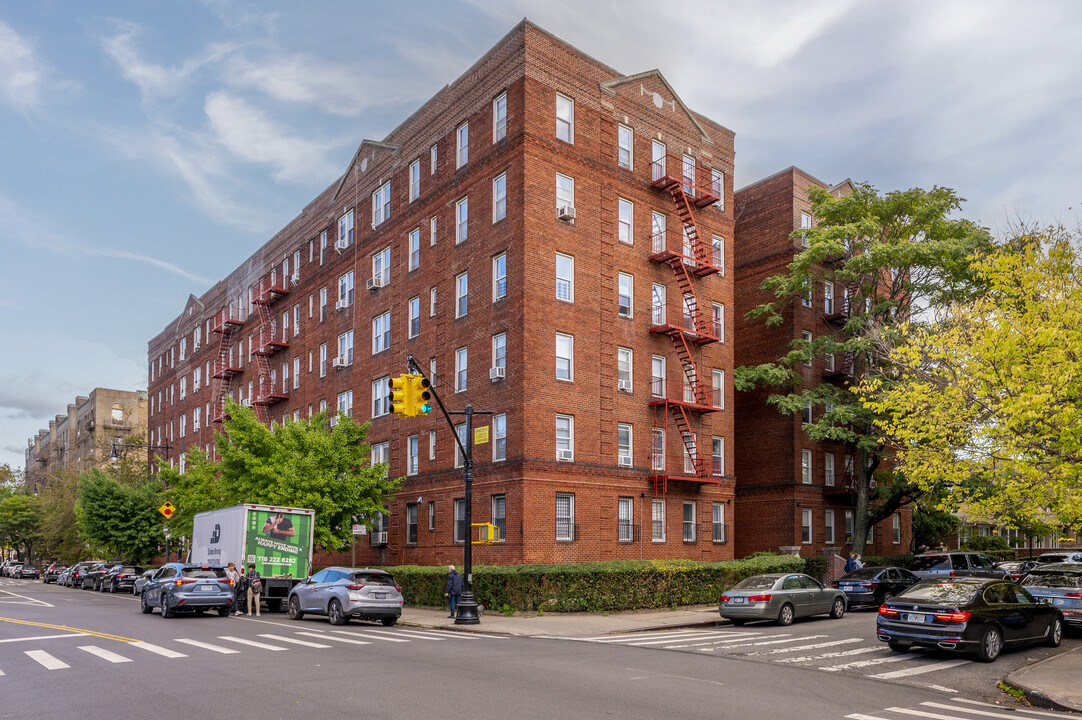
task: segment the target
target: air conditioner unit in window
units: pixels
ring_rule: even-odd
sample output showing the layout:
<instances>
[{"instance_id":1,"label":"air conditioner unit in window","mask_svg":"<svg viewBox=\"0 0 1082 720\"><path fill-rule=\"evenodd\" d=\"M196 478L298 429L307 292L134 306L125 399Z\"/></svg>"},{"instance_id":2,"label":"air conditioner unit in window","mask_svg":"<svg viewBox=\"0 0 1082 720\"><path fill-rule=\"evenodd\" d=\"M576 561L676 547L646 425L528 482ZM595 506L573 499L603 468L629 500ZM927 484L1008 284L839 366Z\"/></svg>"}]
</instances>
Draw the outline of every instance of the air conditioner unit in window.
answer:
<instances>
[{"instance_id":1,"label":"air conditioner unit in window","mask_svg":"<svg viewBox=\"0 0 1082 720\"><path fill-rule=\"evenodd\" d=\"M343 368L348 366L347 358L343 356L337 356L332 361L332 366L335 368Z\"/></svg>"},{"instance_id":2,"label":"air conditioner unit in window","mask_svg":"<svg viewBox=\"0 0 1082 720\"><path fill-rule=\"evenodd\" d=\"M506 374L506 368L502 366L490 368L490 379L494 382L500 379L505 378Z\"/></svg>"},{"instance_id":3,"label":"air conditioner unit in window","mask_svg":"<svg viewBox=\"0 0 1082 720\"><path fill-rule=\"evenodd\" d=\"M295 286L299 283L300 277L298 272L295 272L291 275L290 280L291 284Z\"/></svg>"},{"instance_id":4,"label":"air conditioner unit in window","mask_svg":"<svg viewBox=\"0 0 1082 720\"><path fill-rule=\"evenodd\" d=\"M628 393L632 392L632 382L629 380L618 380L618 391Z\"/></svg>"},{"instance_id":5,"label":"air conditioner unit in window","mask_svg":"<svg viewBox=\"0 0 1082 720\"><path fill-rule=\"evenodd\" d=\"M347 249L349 243L344 239L338 239L334 245L334 249L339 253Z\"/></svg>"},{"instance_id":6,"label":"air conditioner unit in window","mask_svg":"<svg viewBox=\"0 0 1082 720\"><path fill-rule=\"evenodd\" d=\"M575 221L576 212L574 206L561 206L557 208L557 213L558 219L571 222Z\"/></svg>"},{"instance_id":7,"label":"air conditioner unit in window","mask_svg":"<svg viewBox=\"0 0 1082 720\"><path fill-rule=\"evenodd\" d=\"M625 467L631 467L633 462L632 458L629 456L618 456L618 465Z\"/></svg>"},{"instance_id":8,"label":"air conditioner unit in window","mask_svg":"<svg viewBox=\"0 0 1082 720\"><path fill-rule=\"evenodd\" d=\"M335 306L336 310L340 311L348 307L348 303L346 300L342 299L337 301Z\"/></svg>"},{"instance_id":9,"label":"air conditioner unit in window","mask_svg":"<svg viewBox=\"0 0 1082 720\"><path fill-rule=\"evenodd\" d=\"M574 450L558 449L557 452L557 461L574 461Z\"/></svg>"},{"instance_id":10,"label":"air conditioner unit in window","mask_svg":"<svg viewBox=\"0 0 1082 720\"><path fill-rule=\"evenodd\" d=\"M193 383L193 387L192 389L193 393L199 391L201 387L199 383Z\"/></svg>"},{"instance_id":11,"label":"air conditioner unit in window","mask_svg":"<svg viewBox=\"0 0 1082 720\"><path fill-rule=\"evenodd\" d=\"M251 406L251 398L249 397L241 400L241 405L244 406Z\"/></svg>"},{"instance_id":12,"label":"air conditioner unit in window","mask_svg":"<svg viewBox=\"0 0 1082 720\"><path fill-rule=\"evenodd\" d=\"M380 288L384 285L382 276L376 276L371 278L366 281L366 288L369 290L375 290Z\"/></svg>"},{"instance_id":13,"label":"air conditioner unit in window","mask_svg":"<svg viewBox=\"0 0 1082 720\"><path fill-rule=\"evenodd\" d=\"M383 531L381 532L373 532L370 537L370 542L372 546L388 545L388 531Z\"/></svg>"}]
</instances>

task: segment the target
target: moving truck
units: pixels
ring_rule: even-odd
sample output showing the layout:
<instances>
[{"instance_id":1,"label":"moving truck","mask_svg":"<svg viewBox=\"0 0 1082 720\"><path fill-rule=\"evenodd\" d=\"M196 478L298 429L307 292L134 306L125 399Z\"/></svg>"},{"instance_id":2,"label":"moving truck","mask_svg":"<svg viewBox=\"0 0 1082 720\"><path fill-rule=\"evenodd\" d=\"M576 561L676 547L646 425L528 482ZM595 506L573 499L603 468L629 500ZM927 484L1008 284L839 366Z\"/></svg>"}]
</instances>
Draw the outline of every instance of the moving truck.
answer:
<instances>
[{"instance_id":1,"label":"moving truck","mask_svg":"<svg viewBox=\"0 0 1082 720\"><path fill-rule=\"evenodd\" d=\"M252 562L262 577L263 586L261 598L271 612L280 612L291 589L310 575L313 548L314 510L264 505L245 504L196 514L193 523L192 548L189 561L193 563L226 565L233 561L244 574Z\"/></svg>"}]
</instances>

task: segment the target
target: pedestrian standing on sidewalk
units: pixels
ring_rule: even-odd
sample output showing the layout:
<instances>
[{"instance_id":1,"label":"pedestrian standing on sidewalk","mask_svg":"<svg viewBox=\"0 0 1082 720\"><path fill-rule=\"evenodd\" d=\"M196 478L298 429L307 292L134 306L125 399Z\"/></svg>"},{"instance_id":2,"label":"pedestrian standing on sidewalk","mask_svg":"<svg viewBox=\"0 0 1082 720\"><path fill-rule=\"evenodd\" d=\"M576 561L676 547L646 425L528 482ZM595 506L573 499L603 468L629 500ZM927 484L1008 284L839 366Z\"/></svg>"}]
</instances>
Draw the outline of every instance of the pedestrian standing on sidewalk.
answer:
<instances>
[{"instance_id":1,"label":"pedestrian standing on sidewalk","mask_svg":"<svg viewBox=\"0 0 1082 720\"><path fill-rule=\"evenodd\" d=\"M240 585L241 574L237 569L234 562L228 562L226 570L226 575L230 582L233 592L234 614L239 614Z\"/></svg>"},{"instance_id":2,"label":"pedestrian standing on sidewalk","mask_svg":"<svg viewBox=\"0 0 1082 720\"><path fill-rule=\"evenodd\" d=\"M254 563L250 563L245 577L248 582L247 600L248 602L248 610L247 614L250 616L254 613L257 617L260 616L260 596L262 588L261 575L256 571Z\"/></svg>"},{"instance_id":3,"label":"pedestrian standing on sidewalk","mask_svg":"<svg viewBox=\"0 0 1082 720\"><path fill-rule=\"evenodd\" d=\"M860 553L856 554L854 559L855 565L855 569L860 569L864 567Z\"/></svg>"},{"instance_id":4,"label":"pedestrian standing on sidewalk","mask_svg":"<svg viewBox=\"0 0 1082 720\"><path fill-rule=\"evenodd\" d=\"M463 577L457 573L454 565L449 565L445 591L445 596L449 601L450 611L449 618L454 618L457 605L461 597L463 586Z\"/></svg>"},{"instance_id":5,"label":"pedestrian standing on sidewalk","mask_svg":"<svg viewBox=\"0 0 1082 720\"><path fill-rule=\"evenodd\" d=\"M851 572L856 569L856 554L851 551L848 556L846 560L844 568L844 572L847 573Z\"/></svg>"}]
</instances>

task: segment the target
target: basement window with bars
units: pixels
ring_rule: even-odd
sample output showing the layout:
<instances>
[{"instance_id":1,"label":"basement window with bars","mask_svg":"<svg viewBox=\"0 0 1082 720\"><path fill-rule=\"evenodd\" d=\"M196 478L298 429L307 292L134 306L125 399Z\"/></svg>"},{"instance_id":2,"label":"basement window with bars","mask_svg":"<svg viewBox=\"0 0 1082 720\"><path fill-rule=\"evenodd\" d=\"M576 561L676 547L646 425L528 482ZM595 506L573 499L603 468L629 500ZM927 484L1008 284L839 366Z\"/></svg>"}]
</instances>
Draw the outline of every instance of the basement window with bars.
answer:
<instances>
[{"instance_id":1,"label":"basement window with bars","mask_svg":"<svg viewBox=\"0 0 1082 720\"><path fill-rule=\"evenodd\" d=\"M556 541L569 542L575 540L574 507L574 494L568 493L556 493L555 517Z\"/></svg>"}]
</instances>

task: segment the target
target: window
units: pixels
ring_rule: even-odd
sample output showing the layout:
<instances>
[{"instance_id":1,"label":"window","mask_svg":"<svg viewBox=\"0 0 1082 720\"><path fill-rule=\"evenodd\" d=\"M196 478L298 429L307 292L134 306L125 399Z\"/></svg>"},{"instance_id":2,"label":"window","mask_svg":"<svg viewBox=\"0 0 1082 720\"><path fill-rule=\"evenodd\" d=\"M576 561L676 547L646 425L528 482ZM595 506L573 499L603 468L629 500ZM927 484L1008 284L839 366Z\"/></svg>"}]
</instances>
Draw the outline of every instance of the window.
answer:
<instances>
[{"instance_id":1,"label":"window","mask_svg":"<svg viewBox=\"0 0 1082 720\"><path fill-rule=\"evenodd\" d=\"M825 532L824 539L824 543L829 546L835 544L835 529L834 531L835 515L834 510L830 509L826 509L824 512L824 526Z\"/></svg>"},{"instance_id":2,"label":"window","mask_svg":"<svg viewBox=\"0 0 1082 720\"><path fill-rule=\"evenodd\" d=\"M803 307L812 308L812 293L810 288L805 288L801 294L801 303Z\"/></svg>"},{"instance_id":3,"label":"window","mask_svg":"<svg viewBox=\"0 0 1082 720\"><path fill-rule=\"evenodd\" d=\"M339 309L352 305L354 298L354 272L350 271L339 278L338 285L338 303Z\"/></svg>"},{"instance_id":4,"label":"window","mask_svg":"<svg viewBox=\"0 0 1082 720\"><path fill-rule=\"evenodd\" d=\"M632 275L622 273L618 273L618 313L620 317L630 318L633 317L633 294L634 280Z\"/></svg>"},{"instance_id":5,"label":"window","mask_svg":"<svg viewBox=\"0 0 1082 720\"><path fill-rule=\"evenodd\" d=\"M454 543L464 543L467 535L468 529L466 526L466 519L465 512L466 510L465 501L461 499L456 499L453 501L454 507Z\"/></svg>"},{"instance_id":6,"label":"window","mask_svg":"<svg viewBox=\"0 0 1082 720\"><path fill-rule=\"evenodd\" d=\"M468 196L457 201L456 206L456 224L455 228L456 236L456 244L462 243L467 239L468 233Z\"/></svg>"},{"instance_id":7,"label":"window","mask_svg":"<svg viewBox=\"0 0 1082 720\"><path fill-rule=\"evenodd\" d=\"M652 249L654 253L659 253L665 250L667 245L667 216L652 210L651 217L651 227Z\"/></svg>"},{"instance_id":8,"label":"window","mask_svg":"<svg viewBox=\"0 0 1082 720\"><path fill-rule=\"evenodd\" d=\"M379 278L384 286L388 285L390 281L390 247L386 247L372 256L372 278Z\"/></svg>"},{"instance_id":9,"label":"window","mask_svg":"<svg viewBox=\"0 0 1082 720\"><path fill-rule=\"evenodd\" d=\"M456 131L457 152L456 153L456 168L459 168L468 163L469 155L469 146L468 121L459 126Z\"/></svg>"},{"instance_id":10,"label":"window","mask_svg":"<svg viewBox=\"0 0 1082 720\"><path fill-rule=\"evenodd\" d=\"M506 93L502 93L493 100L493 143L498 142L506 137L507 131L507 97Z\"/></svg>"},{"instance_id":11,"label":"window","mask_svg":"<svg viewBox=\"0 0 1082 720\"><path fill-rule=\"evenodd\" d=\"M435 501L430 501L428 505L429 513L429 524L428 528L430 532L435 530Z\"/></svg>"},{"instance_id":12,"label":"window","mask_svg":"<svg viewBox=\"0 0 1082 720\"><path fill-rule=\"evenodd\" d=\"M183 375L180 379L180 400L184 400L187 395L187 377Z\"/></svg>"},{"instance_id":13,"label":"window","mask_svg":"<svg viewBox=\"0 0 1082 720\"><path fill-rule=\"evenodd\" d=\"M436 458L436 430L429 430L429 460L433 462Z\"/></svg>"},{"instance_id":14,"label":"window","mask_svg":"<svg viewBox=\"0 0 1082 720\"><path fill-rule=\"evenodd\" d=\"M455 467L464 467L464 456L460 445L460 443L463 447L468 440L466 434L466 427L464 423L455 426L455 432L458 438L459 442L455 443Z\"/></svg>"},{"instance_id":15,"label":"window","mask_svg":"<svg viewBox=\"0 0 1082 720\"><path fill-rule=\"evenodd\" d=\"M812 509L802 509L801 513L802 519L802 543L809 544L812 542Z\"/></svg>"},{"instance_id":16,"label":"window","mask_svg":"<svg viewBox=\"0 0 1082 720\"><path fill-rule=\"evenodd\" d=\"M383 351L389 349L390 337L390 310L372 319L372 353L373 355Z\"/></svg>"},{"instance_id":17,"label":"window","mask_svg":"<svg viewBox=\"0 0 1082 720\"><path fill-rule=\"evenodd\" d=\"M665 500L660 498L654 498L652 501L652 542L665 542Z\"/></svg>"},{"instance_id":18,"label":"window","mask_svg":"<svg viewBox=\"0 0 1082 720\"><path fill-rule=\"evenodd\" d=\"M617 427L618 453L618 465L631 467L633 463L633 425L625 423L619 423Z\"/></svg>"},{"instance_id":19,"label":"window","mask_svg":"<svg viewBox=\"0 0 1082 720\"><path fill-rule=\"evenodd\" d=\"M301 359L299 356L293 358L293 389L299 389L300 375L301 372L300 367L300 363Z\"/></svg>"},{"instance_id":20,"label":"window","mask_svg":"<svg viewBox=\"0 0 1082 720\"><path fill-rule=\"evenodd\" d=\"M184 438L186 435L186 422L187 418L186 414L181 414L179 421L179 437Z\"/></svg>"},{"instance_id":21,"label":"window","mask_svg":"<svg viewBox=\"0 0 1082 720\"><path fill-rule=\"evenodd\" d=\"M327 231L322 231L320 237L320 259L319 261L321 266L325 264L327 255L328 235Z\"/></svg>"},{"instance_id":22,"label":"window","mask_svg":"<svg viewBox=\"0 0 1082 720\"><path fill-rule=\"evenodd\" d=\"M568 302L574 302L574 258L568 255L557 253L556 258L556 299Z\"/></svg>"},{"instance_id":23,"label":"window","mask_svg":"<svg viewBox=\"0 0 1082 720\"><path fill-rule=\"evenodd\" d=\"M500 333L492 336L492 368L506 368L506 333Z\"/></svg>"},{"instance_id":24,"label":"window","mask_svg":"<svg viewBox=\"0 0 1082 720\"><path fill-rule=\"evenodd\" d=\"M894 513L892 516L892 540L893 544L901 544L901 522L899 513Z\"/></svg>"},{"instance_id":25,"label":"window","mask_svg":"<svg viewBox=\"0 0 1082 720\"><path fill-rule=\"evenodd\" d=\"M806 356L803 361L803 365L806 367L812 367L812 362L811 347L813 340L813 336L811 332L806 330L801 332L801 337Z\"/></svg>"},{"instance_id":26,"label":"window","mask_svg":"<svg viewBox=\"0 0 1082 720\"><path fill-rule=\"evenodd\" d=\"M810 229L812 226L812 218L810 214L805 212L801 212L800 223L800 229Z\"/></svg>"},{"instance_id":27,"label":"window","mask_svg":"<svg viewBox=\"0 0 1082 720\"><path fill-rule=\"evenodd\" d=\"M457 276L456 277L456 318L464 317L468 311L468 271Z\"/></svg>"},{"instance_id":28,"label":"window","mask_svg":"<svg viewBox=\"0 0 1082 720\"><path fill-rule=\"evenodd\" d=\"M694 501L683 501L683 542L688 543L694 543L696 540L696 509Z\"/></svg>"},{"instance_id":29,"label":"window","mask_svg":"<svg viewBox=\"0 0 1082 720\"><path fill-rule=\"evenodd\" d=\"M618 500L618 542L632 542L634 539L634 499L631 497L620 497Z\"/></svg>"},{"instance_id":30,"label":"window","mask_svg":"<svg viewBox=\"0 0 1082 720\"><path fill-rule=\"evenodd\" d=\"M846 510L844 515L845 531L845 544L851 544L854 530L854 518L853 511Z\"/></svg>"},{"instance_id":31,"label":"window","mask_svg":"<svg viewBox=\"0 0 1082 720\"><path fill-rule=\"evenodd\" d=\"M575 521L574 494L564 493L557 493L555 497L555 540L560 541L573 541L575 537Z\"/></svg>"},{"instance_id":32,"label":"window","mask_svg":"<svg viewBox=\"0 0 1082 720\"><path fill-rule=\"evenodd\" d=\"M571 381L573 380L573 336L561 333L556 333L555 352L556 361L555 370L555 375L556 379Z\"/></svg>"},{"instance_id":33,"label":"window","mask_svg":"<svg viewBox=\"0 0 1082 720\"><path fill-rule=\"evenodd\" d=\"M658 180L666 175L666 145L653 139L651 146L651 155L652 161L651 165L652 175L652 181Z\"/></svg>"},{"instance_id":34,"label":"window","mask_svg":"<svg viewBox=\"0 0 1082 720\"><path fill-rule=\"evenodd\" d=\"M804 405L802 409L802 423L806 425L813 423L813 416L812 405L810 401L807 401Z\"/></svg>"},{"instance_id":35,"label":"window","mask_svg":"<svg viewBox=\"0 0 1082 720\"><path fill-rule=\"evenodd\" d=\"M417 543L417 503L408 503L406 506L406 543L412 545Z\"/></svg>"},{"instance_id":36,"label":"window","mask_svg":"<svg viewBox=\"0 0 1082 720\"><path fill-rule=\"evenodd\" d=\"M633 132L631 128L621 124L618 127L618 166L629 170L633 170Z\"/></svg>"},{"instance_id":37,"label":"window","mask_svg":"<svg viewBox=\"0 0 1082 720\"><path fill-rule=\"evenodd\" d=\"M500 221L506 217L506 175L505 173L495 177L492 184L493 222Z\"/></svg>"},{"instance_id":38,"label":"window","mask_svg":"<svg viewBox=\"0 0 1082 720\"><path fill-rule=\"evenodd\" d=\"M319 350L320 351L319 358L319 377L326 377L327 361L327 343L321 343Z\"/></svg>"},{"instance_id":39,"label":"window","mask_svg":"<svg viewBox=\"0 0 1082 720\"><path fill-rule=\"evenodd\" d=\"M812 484L812 451L809 449L803 449L801 452L801 480L803 484Z\"/></svg>"},{"instance_id":40,"label":"window","mask_svg":"<svg viewBox=\"0 0 1082 720\"><path fill-rule=\"evenodd\" d=\"M557 139L570 143L574 143L574 103L572 99L561 94L557 93L556 98L556 135Z\"/></svg>"},{"instance_id":41,"label":"window","mask_svg":"<svg viewBox=\"0 0 1082 720\"><path fill-rule=\"evenodd\" d=\"M834 287L832 282L826 281L828 282L824 282L824 304L823 309L824 315L834 315Z\"/></svg>"},{"instance_id":42,"label":"window","mask_svg":"<svg viewBox=\"0 0 1082 720\"><path fill-rule=\"evenodd\" d=\"M835 484L835 455L831 452L824 452L824 484L828 487L833 487Z\"/></svg>"},{"instance_id":43,"label":"window","mask_svg":"<svg viewBox=\"0 0 1082 720\"><path fill-rule=\"evenodd\" d=\"M493 269L492 273L493 277L493 302L506 297L507 291L507 277L506 254L502 253L494 257L492 265Z\"/></svg>"},{"instance_id":44,"label":"window","mask_svg":"<svg viewBox=\"0 0 1082 720\"><path fill-rule=\"evenodd\" d=\"M390 392L389 387L390 379L387 375L372 381L372 417L374 418L382 416L390 412Z\"/></svg>"},{"instance_id":45,"label":"window","mask_svg":"<svg viewBox=\"0 0 1082 720\"><path fill-rule=\"evenodd\" d=\"M498 533L498 538L499 542L504 542L506 537L506 503L504 495L493 495L491 499L491 523L496 526Z\"/></svg>"},{"instance_id":46,"label":"window","mask_svg":"<svg viewBox=\"0 0 1082 720\"><path fill-rule=\"evenodd\" d=\"M411 271L418 269L419 265L420 247L420 231L418 227L408 234L408 270Z\"/></svg>"},{"instance_id":47,"label":"window","mask_svg":"<svg viewBox=\"0 0 1082 720\"><path fill-rule=\"evenodd\" d=\"M415 434L407 437L407 475L416 475L418 472L419 459L418 455L419 449L419 436Z\"/></svg>"},{"instance_id":48,"label":"window","mask_svg":"<svg viewBox=\"0 0 1082 720\"><path fill-rule=\"evenodd\" d=\"M663 428L652 428L651 435L651 469L660 472L665 470L665 432Z\"/></svg>"},{"instance_id":49,"label":"window","mask_svg":"<svg viewBox=\"0 0 1082 720\"><path fill-rule=\"evenodd\" d=\"M435 246L437 237L437 226L438 224L436 215L430 218L430 246Z\"/></svg>"},{"instance_id":50,"label":"window","mask_svg":"<svg viewBox=\"0 0 1082 720\"><path fill-rule=\"evenodd\" d=\"M712 264L719 269L721 275L725 275L725 265L724 238L714 235L711 242L712 252Z\"/></svg>"},{"instance_id":51,"label":"window","mask_svg":"<svg viewBox=\"0 0 1082 720\"><path fill-rule=\"evenodd\" d=\"M631 349L618 347L618 390L629 393L633 391L632 383L633 371L633 352Z\"/></svg>"},{"instance_id":52,"label":"window","mask_svg":"<svg viewBox=\"0 0 1082 720\"><path fill-rule=\"evenodd\" d=\"M436 173L438 162L438 154L437 145L435 144L430 147L430 175Z\"/></svg>"},{"instance_id":53,"label":"window","mask_svg":"<svg viewBox=\"0 0 1082 720\"><path fill-rule=\"evenodd\" d=\"M724 400L724 369L712 369L711 380L712 397L711 402L713 407L724 409L725 405Z\"/></svg>"},{"instance_id":54,"label":"window","mask_svg":"<svg viewBox=\"0 0 1082 720\"><path fill-rule=\"evenodd\" d=\"M416 160L409 165L409 194L408 198L411 203L419 197L420 191L420 160Z\"/></svg>"},{"instance_id":55,"label":"window","mask_svg":"<svg viewBox=\"0 0 1082 720\"><path fill-rule=\"evenodd\" d=\"M721 210L724 210L725 204L725 176L723 172L719 170L711 170L711 189L713 193L719 199L713 204Z\"/></svg>"},{"instance_id":56,"label":"window","mask_svg":"<svg viewBox=\"0 0 1082 720\"><path fill-rule=\"evenodd\" d=\"M338 239L337 243L338 247L346 247L352 244L354 239L355 226L354 219L354 212L351 208L341 216L338 221Z\"/></svg>"},{"instance_id":57,"label":"window","mask_svg":"<svg viewBox=\"0 0 1082 720\"><path fill-rule=\"evenodd\" d=\"M507 430L506 423L506 415L501 413L493 416L493 461L502 461L506 459L506 434Z\"/></svg>"},{"instance_id":58,"label":"window","mask_svg":"<svg viewBox=\"0 0 1082 720\"><path fill-rule=\"evenodd\" d=\"M420 300L419 296L415 296L408 301L408 337L413 338L417 337L419 333L419 306Z\"/></svg>"},{"instance_id":59,"label":"window","mask_svg":"<svg viewBox=\"0 0 1082 720\"><path fill-rule=\"evenodd\" d=\"M712 543L719 544L726 542L725 509L725 504L718 502L712 503Z\"/></svg>"},{"instance_id":60,"label":"window","mask_svg":"<svg viewBox=\"0 0 1082 720\"><path fill-rule=\"evenodd\" d=\"M338 336L338 357L343 360L345 365L353 365L353 330L350 330Z\"/></svg>"},{"instance_id":61,"label":"window","mask_svg":"<svg viewBox=\"0 0 1082 720\"><path fill-rule=\"evenodd\" d=\"M320 323L326 320L327 311L326 311L328 295L326 287L320 289Z\"/></svg>"},{"instance_id":62,"label":"window","mask_svg":"<svg viewBox=\"0 0 1082 720\"><path fill-rule=\"evenodd\" d=\"M566 175L556 174L556 205L557 209L565 207L574 207L574 179Z\"/></svg>"},{"instance_id":63,"label":"window","mask_svg":"<svg viewBox=\"0 0 1082 720\"><path fill-rule=\"evenodd\" d=\"M436 310L437 290L435 286L430 289L430 317L436 316Z\"/></svg>"},{"instance_id":64,"label":"window","mask_svg":"<svg viewBox=\"0 0 1082 720\"><path fill-rule=\"evenodd\" d=\"M712 439L712 474L715 476L724 476L725 472L724 439L723 437L714 436Z\"/></svg>"},{"instance_id":65,"label":"window","mask_svg":"<svg viewBox=\"0 0 1082 720\"><path fill-rule=\"evenodd\" d=\"M569 461L573 461L574 457L574 417L569 415L556 414L556 446L557 460Z\"/></svg>"},{"instance_id":66,"label":"window","mask_svg":"<svg viewBox=\"0 0 1082 720\"><path fill-rule=\"evenodd\" d=\"M712 306L712 328L714 336L718 338L720 342L725 342L725 328L724 305L715 302Z\"/></svg>"},{"instance_id":67,"label":"window","mask_svg":"<svg viewBox=\"0 0 1082 720\"><path fill-rule=\"evenodd\" d=\"M301 311L301 307L299 303L294 305L294 312L293 335L295 336L299 335L300 329Z\"/></svg>"},{"instance_id":68,"label":"window","mask_svg":"<svg viewBox=\"0 0 1082 720\"><path fill-rule=\"evenodd\" d=\"M186 338L181 338L179 342L179 360L184 361L186 356L187 340Z\"/></svg>"},{"instance_id":69,"label":"window","mask_svg":"<svg viewBox=\"0 0 1082 720\"><path fill-rule=\"evenodd\" d=\"M467 386L467 375L468 355L466 346L455 350L455 392L462 392L466 390Z\"/></svg>"},{"instance_id":70,"label":"window","mask_svg":"<svg viewBox=\"0 0 1082 720\"><path fill-rule=\"evenodd\" d=\"M651 362L651 394L655 397L666 397L666 358L663 356L653 355Z\"/></svg>"},{"instance_id":71,"label":"window","mask_svg":"<svg viewBox=\"0 0 1082 720\"><path fill-rule=\"evenodd\" d=\"M618 201L618 241L628 244L633 244L633 226L634 206L632 202L620 198Z\"/></svg>"},{"instance_id":72,"label":"window","mask_svg":"<svg viewBox=\"0 0 1082 720\"><path fill-rule=\"evenodd\" d=\"M383 222L390 219L390 182L388 181L378 188L372 195L372 226L375 227L379 225Z\"/></svg>"},{"instance_id":73,"label":"window","mask_svg":"<svg viewBox=\"0 0 1082 720\"><path fill-rule=\"evenodd\" d=\"M347 416L348 417L352 417L353 402L353 394L352 389L338 394L337 403L337 408L338 412Z\"/></svg>"},{"instance_id":74,"label":"window","mask_svg":"<svg viewBox=\"0 0 1082 720\"><path fill-rule=\"evenodd\" d=\"M193 432L196 432L200 431L201 424L201 420L202 408L196 407L193 411Z\"/></svg>"}]
</instances>

